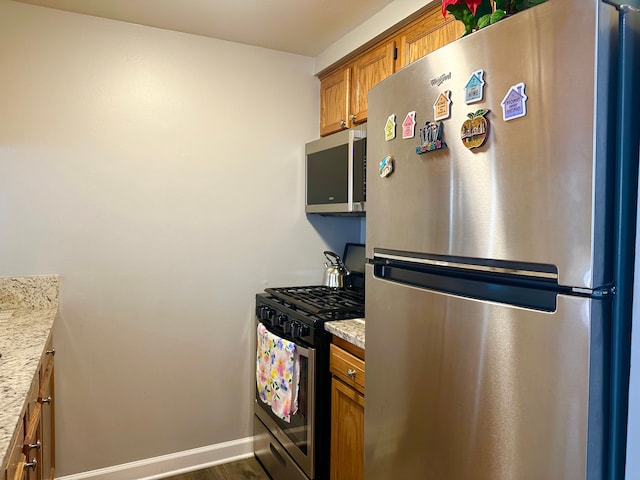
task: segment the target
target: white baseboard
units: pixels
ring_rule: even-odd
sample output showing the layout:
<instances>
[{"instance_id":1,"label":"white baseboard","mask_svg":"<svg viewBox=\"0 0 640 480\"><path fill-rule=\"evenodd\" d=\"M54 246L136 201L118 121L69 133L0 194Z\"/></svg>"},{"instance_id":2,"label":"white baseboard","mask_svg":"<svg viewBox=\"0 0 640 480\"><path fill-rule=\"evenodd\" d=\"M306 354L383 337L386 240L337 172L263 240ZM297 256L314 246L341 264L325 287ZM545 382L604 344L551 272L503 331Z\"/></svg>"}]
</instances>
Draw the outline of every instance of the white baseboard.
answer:
<instances>
[{"instance_id":1,"label":"white baseboard","mask_svg":"<svg viewBox=\"0 0 640 480\"><path fill-rule=\"evenodd\" d=\"M247 458L253 456L253 437L246 438L198 448L109 467L55 478L57 480L155 480L216 465Z\"/></svg>"}]
</instances>

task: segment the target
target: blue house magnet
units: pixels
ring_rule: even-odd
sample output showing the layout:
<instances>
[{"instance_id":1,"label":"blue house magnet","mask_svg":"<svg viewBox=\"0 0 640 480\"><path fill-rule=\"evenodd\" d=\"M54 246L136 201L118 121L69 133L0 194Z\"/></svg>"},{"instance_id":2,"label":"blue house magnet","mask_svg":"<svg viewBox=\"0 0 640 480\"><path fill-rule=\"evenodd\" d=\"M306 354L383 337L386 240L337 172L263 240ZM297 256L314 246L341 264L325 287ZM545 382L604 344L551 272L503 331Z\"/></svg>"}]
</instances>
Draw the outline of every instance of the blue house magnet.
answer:
<instances>
[{"instance_id":1,"label":"blue house magnet","mask_svg":"<svg viewBox=\"0 0 640 480\"><path fill-rule=\"evenodd\" d=\"M465 90L465 103L468 104L480 101L484 98L484 87L485 83L483 79L484 74L484 70L478 70L473 72L464 88Z\"/></svg>"},{"instance_id":2,"label":"blue house magnet","mask_svg":"<svg viewBox=\"0 0 640 480\"><path fill-rule=\"evenodd\" d=\"M503 120L507 121L522 117L526 115L526 102L528 98L525 93L525 84L521 82L511 87L503 99L501 103L503 111Z\"/></svg>"}]
</instances>

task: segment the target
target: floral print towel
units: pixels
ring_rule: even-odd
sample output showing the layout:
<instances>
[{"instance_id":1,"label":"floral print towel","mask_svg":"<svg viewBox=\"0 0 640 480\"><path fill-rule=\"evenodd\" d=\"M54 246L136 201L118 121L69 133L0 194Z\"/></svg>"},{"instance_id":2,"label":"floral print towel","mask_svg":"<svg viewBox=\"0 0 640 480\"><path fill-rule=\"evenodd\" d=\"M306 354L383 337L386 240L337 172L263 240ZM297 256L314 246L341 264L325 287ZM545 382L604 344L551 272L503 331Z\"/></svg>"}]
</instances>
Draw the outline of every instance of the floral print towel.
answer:
<instances>
[{"instance_id":1,"label":"floral print towel","mask_svg":"<svg viewBox=\"0 0 640 480\"><path fill-rule=\"evenodd\" d=\"M269 332L262 323L258 323L257 332L256 380L259 397L265 404L270 405L274 414L286 422L290 423L290 417L298 411L298 390L300 362L295 343L283 339Z\"/></svg>"}]
</instances>

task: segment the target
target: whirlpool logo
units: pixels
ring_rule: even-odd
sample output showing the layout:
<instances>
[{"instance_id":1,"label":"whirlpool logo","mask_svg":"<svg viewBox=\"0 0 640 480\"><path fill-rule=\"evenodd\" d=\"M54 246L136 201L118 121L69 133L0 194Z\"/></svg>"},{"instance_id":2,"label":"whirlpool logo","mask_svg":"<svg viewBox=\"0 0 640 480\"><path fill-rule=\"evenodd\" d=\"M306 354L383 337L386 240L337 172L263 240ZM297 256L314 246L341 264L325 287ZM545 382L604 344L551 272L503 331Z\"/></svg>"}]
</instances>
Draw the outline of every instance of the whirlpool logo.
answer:
<instances>
[{"instance_id":1,"label":"whirlpool logo","mask_svg":"<svg viewBox=\"0 0 640 480\"><path fill-rule=\"evenodd\" d=\"M431 79L430 82L432 87L439 86L446 81L451 79L451 72L448 72L450 73L439 75L441 76Z\"/></svg>"}]
</instances>

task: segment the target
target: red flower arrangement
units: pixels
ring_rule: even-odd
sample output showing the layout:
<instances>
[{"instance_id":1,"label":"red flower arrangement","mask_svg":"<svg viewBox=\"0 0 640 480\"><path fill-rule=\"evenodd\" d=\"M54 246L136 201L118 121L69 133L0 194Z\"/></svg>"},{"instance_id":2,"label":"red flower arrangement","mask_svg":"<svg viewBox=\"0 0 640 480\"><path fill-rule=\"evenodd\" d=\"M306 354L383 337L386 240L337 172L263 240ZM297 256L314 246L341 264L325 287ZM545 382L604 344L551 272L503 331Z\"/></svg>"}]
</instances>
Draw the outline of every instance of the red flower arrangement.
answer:
<instances>
[{"instance_id":1,"label":"red flower arrangement","mask_svg":"<svg viewBox=\"0 0 640 480\"><path fill-rule=\"evenodd\" d=\"M489 0L442 0L442 13L444 17L448 12L465 25L464 36L476 30L497 22L506 16L545 2L547 0L495 0L495 9Z\"/></svg>"},{"instance_id":2,"label":"red flower arrangement","mask_svg":"<svg viewBox=\"0 0 640 480\"><path fill-rule=\"evenodd\" d=\"M475 15L478 7L482 2L482 0L442 0L442 12L443 16L446 16L446 9L448 5L462 4L466 4L466 5L473 15Z\"/></svg>"}]
</instances>

